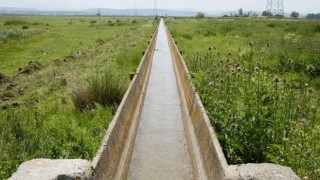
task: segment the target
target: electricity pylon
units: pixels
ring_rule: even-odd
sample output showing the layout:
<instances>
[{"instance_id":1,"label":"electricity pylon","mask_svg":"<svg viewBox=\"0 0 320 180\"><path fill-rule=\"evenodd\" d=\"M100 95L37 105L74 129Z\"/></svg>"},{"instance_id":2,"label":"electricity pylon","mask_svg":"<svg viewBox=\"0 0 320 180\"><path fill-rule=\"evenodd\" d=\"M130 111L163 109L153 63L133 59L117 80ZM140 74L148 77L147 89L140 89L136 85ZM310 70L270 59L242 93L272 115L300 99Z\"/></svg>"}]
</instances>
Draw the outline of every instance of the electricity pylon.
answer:
<instances>
[{"instance_id":1,"label":"electricity pylon","mask_svg":"<svg viewBox=\"0 0 320 180\"><path fill-rule=\"evenodd\" d=\"M270 12L273 16L278 16L276 15L284 16L284 7L283 0L267 0L267 2L266 11Z\"/></svg>"}]
</instances>

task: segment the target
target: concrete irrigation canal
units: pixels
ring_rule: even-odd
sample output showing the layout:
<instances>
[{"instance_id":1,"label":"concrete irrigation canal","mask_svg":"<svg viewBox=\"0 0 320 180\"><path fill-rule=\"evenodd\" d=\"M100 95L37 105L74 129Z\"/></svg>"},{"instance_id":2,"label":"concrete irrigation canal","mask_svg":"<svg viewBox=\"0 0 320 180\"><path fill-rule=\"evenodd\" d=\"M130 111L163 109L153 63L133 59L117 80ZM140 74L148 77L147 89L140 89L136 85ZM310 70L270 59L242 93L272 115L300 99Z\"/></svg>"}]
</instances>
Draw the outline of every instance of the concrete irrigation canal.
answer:
<instances>
[{"instance_id":1,"label":"concrete irrigation canal","mask_svg":"<svg viewBox=\"0 0 320 180\"><path fill-rule=\"evenodd\" d=\"M164 23L162 19L151 40L149 46L131 83L111 123L97 155L92 162L84 160L59 160L37 159L23 163L10 179L131 179L136 180L153 179L232 179L299 179L290 168L272 164L256 164L228 165L218 140L210 123L200 99L191 82L189 73L174 41Z\"/></svg>"}]
</instances>

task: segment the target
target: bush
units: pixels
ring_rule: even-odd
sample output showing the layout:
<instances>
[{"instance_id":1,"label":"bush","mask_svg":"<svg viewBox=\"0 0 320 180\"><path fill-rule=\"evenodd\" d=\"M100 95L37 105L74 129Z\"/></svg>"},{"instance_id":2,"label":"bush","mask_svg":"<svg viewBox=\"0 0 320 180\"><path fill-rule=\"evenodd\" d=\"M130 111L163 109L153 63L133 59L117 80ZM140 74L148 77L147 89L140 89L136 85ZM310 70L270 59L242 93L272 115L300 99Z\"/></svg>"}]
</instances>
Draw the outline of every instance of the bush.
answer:
<instances>
[{"instance_id":1,"label":"bush","mask_svg":"<svg viewBox=\"0 0 320 180\"><path fill-rule=\"evenodd\" d=\"M107 24L109 26L114 26L113 22L110 20L109 20Z\"/></svg>"},{"instance_id":2,"label":"bush","mask_svg":"<svg viewBox=\"0 0 320 180\"><path fill-rule=\"evenodd\" d=\"M27 25L23 25L22 28L24 30L28 29L30 27Z\"/></svg>"},{"instance_id":3,"label":"bush","mask_svg":"<svg viewBox=\"0 0 320 180\"><path fill-rule=\"evenodd\" d=\"M28 24L26 21L18 20L9 20L5 22L4 25L23 25Z\"/></svg>"},{"instance_id":4,"label":"bush","mask_svg":"<svg viewBox=\"0 0 320 180\"><path fill-rule=\"evenodd\" d=\"M132 23L133 24L139 23L136 21L138 20L133 20Z\"/></svg>"},{"instance_id":5,"label":"bush","mask_svg":"<svg viewBox=\"0 0 320 180\"><path fill-rule=\"evenodd\" d=\"M319 33L320 33L320 25L316 25L314 29L314 32Z\"/></svg>"},{"instance_id":6,"label":"bush","mask_svg":"<svg viewBox=\"0 0 320 180\"><path fill-rule=\"evenodd\" d=\"M205 14L201 12L198 12L195 17L197 19L204 18L205 16Z\"/></svg>"},{"instance_id":7,"label":"bush","mask_svg":"<svg viewBox=\"0 0 320 180\"><path fill-rule=\"evenodd\" d=\"M126 90L125 82L119 80L118 76L113 75L107 71L103 76L98 77L98 76L94 77L90 80L86 86L80 87L73 90L72 95L72 100L75 108L81 111L84 111L88 109L92 109L98 104L104 106L115 106L119 104Z\"/></svg>"},{"instance_id":8,"label":"bush","mask_svg":"<svg viewBox=\"0 0 320 180\"><path fill-rule=\"evenodd\" d=\"M19 30L10 30L6 31L0 32L0 44L3 43L4 43L10 40L17 40L21 39L26 36L27 36L27 33L23 31Z\"/></svg>"},{"instance_id":9,"label":"bush","mask_svg":"<svg viewBox=\"0 0 320 180\"><path fill-rule=\"evenodd\" d=\"M96 41L97 43L102 44L104 43L104 40L100 38L97 38Z\"/></svg>"}]
</instances>

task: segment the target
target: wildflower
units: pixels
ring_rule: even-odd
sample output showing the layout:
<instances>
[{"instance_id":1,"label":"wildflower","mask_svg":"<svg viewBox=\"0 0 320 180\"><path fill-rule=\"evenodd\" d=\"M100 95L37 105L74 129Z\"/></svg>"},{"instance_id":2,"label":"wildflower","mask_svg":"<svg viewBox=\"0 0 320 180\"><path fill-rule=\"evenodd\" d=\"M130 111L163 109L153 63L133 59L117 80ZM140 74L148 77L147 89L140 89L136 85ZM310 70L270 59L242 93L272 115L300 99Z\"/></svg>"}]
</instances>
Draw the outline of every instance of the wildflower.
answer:
<instances>
[{"instance_id":1,"label":"wildflower","mask_svg":"<svg viewBox=\"0 0 320 180\"><path fill-rule=\"evenodd\" d=\"M239 72L241 72L241 67L239 65L237 68L238 73Z\"/></svg>"},{"instance_id":2,"label":"wildflower","mask_svg":"<svg viewBox=\"0 0 320 180\"><path fill-rule=\"evenodd\" d=\"M261 67L261 63L259 62L257 62L256 65L257 67Z\"/></svg>"},{"instance_id":3,"label":"wildflower","mask_svg":"<svg viewBox=\"0 0 320 180\"><path fill-rule=\"evenodd\" d=\"M256 66L254 69L255 71L259 71L260 70L259 67Z\"/></svg>"},{"instance_id":4,"label":"wildflower","mask_svg":"<svg viewBox=\"0 0 320 180\"><path fill-rule=\"evenodd\" d=\"M273 80L274 80L275 83L278 83L280 80L276 75Z\"/></svg>"},{"instance_id":5,"label":"wildflower","mask_svg":"<svg viewBox=\"0 0 320 180\"><path fill-rule=\"evenodd\" d=\"M309 148L307 151L307 156L311 156L312 152L311 148L310 150Z\"/></svg>"},{"instance_id":6,"label":"wildflower","mask_svg":"<svg viewBox=\"0 0 320 180\"><path fill-rule=\"evenodd\" d=\"M300 121L300 123L305 124L307 122L306 118L302 118Z\"/></svg>"},{"instance_id":7,"label":"wildflower","mask_svg":"<svg viewBox=\"0 0 320 180\"><path fill-rule=\"evenodd\" d=\"M315 69L313 65L308 65L307 68L308 73L309 72L313 72Z\"/></svg>"},{"instance_id":8,"label":"wildflower","mask_svg":"<svg viewBox=\"0 0 320 180\"><path fill-rule=\"evenodd\" d=\"M209 81L209 86L211 86L215 83L212 81L210 83Z\"/></svg>"}]
</instances>

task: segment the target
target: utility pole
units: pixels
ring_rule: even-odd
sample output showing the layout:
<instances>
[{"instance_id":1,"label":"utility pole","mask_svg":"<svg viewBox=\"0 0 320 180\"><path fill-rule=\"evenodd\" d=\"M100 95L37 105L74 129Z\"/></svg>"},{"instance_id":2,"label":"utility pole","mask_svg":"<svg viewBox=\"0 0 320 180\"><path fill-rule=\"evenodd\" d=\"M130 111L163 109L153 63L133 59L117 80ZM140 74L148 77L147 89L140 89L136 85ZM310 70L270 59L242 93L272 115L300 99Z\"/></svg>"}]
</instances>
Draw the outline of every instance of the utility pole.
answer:
<instances>
[{"instance_id":1,"label":"utility pole","mask_svg":"<svg viewBox=\"0 0 320 180\"><path fill-rule=\"evenodd\" d=\"M137 17L138 15L137 4L135 4L134 7L135 7L134 10L134 16Z\"/></svg>"},{"instance_id":2,"label":"utility pole","mask_svg":"<svg viewBox=\"0 0 320 180\"><path fill-rule=\"evenodd\" d=\"M153 16L156 17L158 12L157 11L157 0L154 0L154 7L153 12Z\"/></svg>"}]
</instances>

